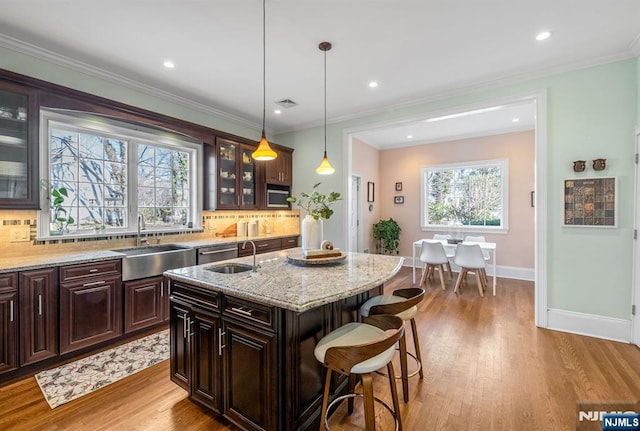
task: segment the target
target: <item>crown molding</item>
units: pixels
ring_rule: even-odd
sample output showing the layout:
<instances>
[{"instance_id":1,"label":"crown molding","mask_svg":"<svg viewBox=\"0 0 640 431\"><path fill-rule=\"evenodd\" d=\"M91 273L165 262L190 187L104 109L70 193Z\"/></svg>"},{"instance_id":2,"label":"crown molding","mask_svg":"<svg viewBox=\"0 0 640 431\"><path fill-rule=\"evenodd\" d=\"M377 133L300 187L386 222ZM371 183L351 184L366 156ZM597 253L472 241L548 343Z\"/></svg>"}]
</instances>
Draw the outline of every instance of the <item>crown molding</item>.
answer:
<instances>
[{"instance_id":1,"label":"crown molding","mask_svg":"<svg viewBox=\"0 0 640 431\"><path fill-rule=\"evenodd\" d=\"M0 46L13 51L50 63L76 71L114 84L188 108L232 122L242 126L260 130L262 125L238 116L230 114L212 107L160 89L122 76L60 54L19 40L4 34L0 33Z\"/></svg>"}]
</instances>

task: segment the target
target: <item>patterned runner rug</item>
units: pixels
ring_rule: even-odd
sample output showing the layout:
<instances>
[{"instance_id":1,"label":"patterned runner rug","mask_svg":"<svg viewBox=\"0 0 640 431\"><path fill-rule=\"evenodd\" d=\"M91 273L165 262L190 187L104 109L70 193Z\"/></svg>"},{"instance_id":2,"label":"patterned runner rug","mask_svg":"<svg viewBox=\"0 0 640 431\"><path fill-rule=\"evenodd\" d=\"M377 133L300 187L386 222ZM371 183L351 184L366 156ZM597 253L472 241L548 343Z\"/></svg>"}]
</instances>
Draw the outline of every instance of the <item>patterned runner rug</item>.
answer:
<instances>
[{"instance_id":1,"label":"patterned runner rug","mask_svg":"<svg viewBox=\"0 0 640 431\"><path fill-rule=\"evenodd\" d=\"M52 409L135 373L169 358L169 330L160 332L56 368L38 373L35 377L41 389L46 400Z\"/></svg>"}]
</instances>

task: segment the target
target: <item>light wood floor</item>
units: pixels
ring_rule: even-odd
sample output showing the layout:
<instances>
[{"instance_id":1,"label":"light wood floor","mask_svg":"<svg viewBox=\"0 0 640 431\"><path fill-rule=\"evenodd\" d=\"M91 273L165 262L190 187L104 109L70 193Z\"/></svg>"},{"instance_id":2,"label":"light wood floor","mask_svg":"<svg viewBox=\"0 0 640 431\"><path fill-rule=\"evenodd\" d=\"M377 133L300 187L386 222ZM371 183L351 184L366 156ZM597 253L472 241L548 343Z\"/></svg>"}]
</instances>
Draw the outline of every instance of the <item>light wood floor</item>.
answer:
<instances>
[{"instance_id":1,"label":"light wood floor","mask_svg":"<svg viewBox=\"0 0 640 431\"><path fill-rule=\"evenodd\" d=\"M640 400L640 349L632 345L540 329L533 325L533 283L498 279L497 297L480 298L472 278L460 296L452 293L453 283L443 292L436 277L430 284L417 318L425 370L424 381L415 377L410 380L410 404L401 404L405 430L576 430L576 402L592 400ZM168 360L135 375L53 410L48 408L33 377L0 388L0 430L166 430L213 431L238 429L188 401L185 392L169 381ZM339 431L359 429L359 409L351 416L345 416L341 406L332 417L332 430ZM411 285L411 270L404 268L386 287L387 291ZM375 395L388 400L386 379L380 376L376 380ZM381 412L381 429L393 429Z\"/></svg>"}]
</instances>

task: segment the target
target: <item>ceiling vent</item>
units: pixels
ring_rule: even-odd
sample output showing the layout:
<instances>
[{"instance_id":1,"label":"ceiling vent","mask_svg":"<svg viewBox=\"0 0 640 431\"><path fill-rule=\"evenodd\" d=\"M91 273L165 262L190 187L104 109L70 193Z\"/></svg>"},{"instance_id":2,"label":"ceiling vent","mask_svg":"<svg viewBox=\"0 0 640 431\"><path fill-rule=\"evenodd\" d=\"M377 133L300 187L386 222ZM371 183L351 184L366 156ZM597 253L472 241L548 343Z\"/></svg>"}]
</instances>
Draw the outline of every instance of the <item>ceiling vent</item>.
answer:
<instances>
[{"instance_id":1,"label":"ceiling vent","mask_svg":"<svg viewBox=\"0 0 640 431\"><path fill-rule=\"evenodd\" d=\"M285 99L275 102L278 105L285 109L293 108L294 107L298 106L298 104L292 100L290 99Z\"/></svg>"}]
</instances>

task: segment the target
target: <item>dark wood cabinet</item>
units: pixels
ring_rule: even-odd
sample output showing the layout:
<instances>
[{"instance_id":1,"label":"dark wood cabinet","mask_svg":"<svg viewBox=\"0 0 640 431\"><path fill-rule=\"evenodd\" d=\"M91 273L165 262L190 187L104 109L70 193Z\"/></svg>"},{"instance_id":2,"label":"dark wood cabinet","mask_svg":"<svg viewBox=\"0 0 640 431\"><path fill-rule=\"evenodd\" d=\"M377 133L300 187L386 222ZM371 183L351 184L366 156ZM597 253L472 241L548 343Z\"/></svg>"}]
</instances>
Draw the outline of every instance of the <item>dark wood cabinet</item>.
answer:
<instances>
[{"instance_id":1,"label":"dark wood cabinet","mask_svg":"<svg viewBox=\"0 0 640 431\"><path fill-rule=\"evenodd\" d=\"M124 332L128 333L151 326L159 324L163 322L167 313L164 280L163 276L149 278L126 282L124 284Z\"/></svg>"},{"instance_id":2,"label":"dark wood cabinet","mask_svg":"<svg viewBox=\"0 0 640 431\"><path fill-rule=\"evenodd\" d=\"M17 322L18 318L18 310L17 291L18 281L17 274L13 273L7 274L0 274L0 333L1 337L0 342L0 374L8 372L17 369L18 365L18 326Z\"/></svg>"},{"instance_id":3,"label":"dark wood cabinet","mask_svg":"<svg viewBox=\"0 0 640 431\"><path fill-rule=\"evenodd\" d=\"M0 209L39 209L38 196L38 131L39 117L37 95L37 90L28 86L20 85L0 79Z\"/></svg>"},{"instance_id":4,"label":"dark wood cabinet","mask_svg":"<svg viewBox=\"0 0 640 431\"><path fill-rule=\"evenodd\" d=\"M250 154L255 150L255 146L222 138L217 138L215 147L217 152L216 185L217 204L216 209L258 209L259 205L257 193L259 180L255 162Z\"/></svg>"},{"instance_id":5,"label":"dark wood cabinet","mask_svg":"<svg viewBox=\"0 0 640 431\"><path fill-rule=\"evenodd\" d=\"M265 170L265 182L268 184L274 184L286 186L292 186L292 150L279 147L276 150L279 156L274 160L264 162Z\"/></svg>"},{"instance_id":6,"label":"dark wood cabinet","mask_svg":"<svg viewBox=\"0 0 640 431\"><path fill-rule=\"evenodd\" d=\"M118 337L123 333L122 310L122 284L120 272L120 260L60 267L60 354L67 353Z\"/></svg>"},{"instance_id":7,"label":"dark wood cabinet","mask_svg":"<svg viewBox=\"0 0 640 431\"><path fill-rule=\"evenodd\" d=\"M289 236L291 237L275 238L260 240L253 240L256 247L256 254L258 254L281 250L289 248L293 248L298 246L298 236ZM242 257L251 256L253 253L253 246L248 242L243 249L242 244L244 243L238 243L238 257Z\"/></svg>"},{"instance_id":8,"label":"dark wood cabinet","mask_svg":"<svg viewBox=\"0 0 640 431\"><path fill-rule=\"evenodd\" d=\"M172 381L190 393L192 381L191 376L191 367L192 359L190 339L189 335L191 306L187 303L178 299L172 298L170 302L170 376Z\"/></svg>"},{"instance_id":9,"label":"dark wood cabinet","mask_svg":"<svg viewBox=\"0 0 640 431\"><path fill-rule=\"evenodd\" d=\"M58 356L58 269L54 267L29 271L21 272L19 278L20 324L20 338L21 352L20 365L23 366L53 357Z\"/></svg>"}]
</instances>

